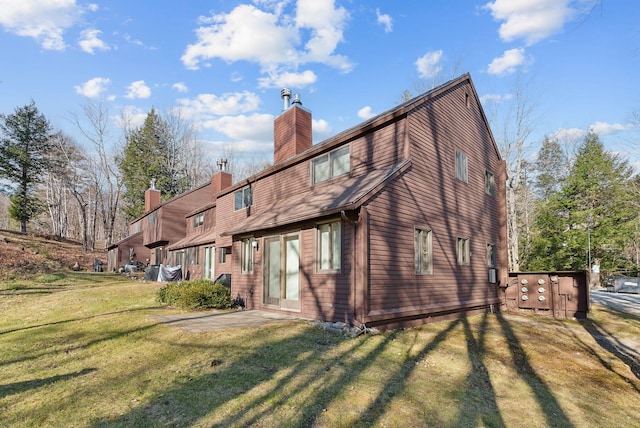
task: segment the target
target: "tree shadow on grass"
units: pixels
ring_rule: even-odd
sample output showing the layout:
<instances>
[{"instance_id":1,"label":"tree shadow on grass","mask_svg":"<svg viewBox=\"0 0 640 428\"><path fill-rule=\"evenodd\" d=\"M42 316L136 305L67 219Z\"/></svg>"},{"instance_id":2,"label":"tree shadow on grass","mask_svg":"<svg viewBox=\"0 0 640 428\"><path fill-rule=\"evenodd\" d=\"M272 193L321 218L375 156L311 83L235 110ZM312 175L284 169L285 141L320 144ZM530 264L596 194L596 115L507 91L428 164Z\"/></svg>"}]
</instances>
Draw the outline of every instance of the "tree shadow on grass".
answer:
<instances>
[{"instance_id":1,"label":"tree shadow on grass","mask_svg":"<svg viewBox=\"0 0 640 428\"><path fill-rule=\"evenodd\" d=\"M269 341L259 346L250 348L238 359L228 364L223 361L213 361L221 368L212 373L176 382L145 405L133 409L128 413L116 418L107 418L97 421L92 425L97 427L130 425L161 426L167 425L188 426L215 412L226 412L214 426L248 426L260 424L264 418L271 417L283 405L296 405L280 423L289 426L311 426L320 418L326 408L359 376L378 363L379 359L400 332L396 331L374 339L368 336L351 339L334 336L311 326L302 333L276 341ZM392 398L403 390L410 374L416 366L416 359L422 358L440 344L460 321L453 322L422 348L418 356L407 356L404 362L365 412L360 424L368 425L376 421L384 412L384 408ZM264 337L270 333L268 328L254 330L255 337ZM337 346L342 346L338 354L333 352Z\"/></svg>"},{"instance_id":2,"label":"tree shadow on grass","mask_svg":"<svg viewBox=\"0 0 640 428\"><path fill-rule=\"evenodd\" d=\"M463 318L462 320L471 368L465 383L465 392L461 402L461 407L458 420L455 426L480 426L502 427L506 426L498 407L495 391L491 382L488 370L483 361L487 352L485 338L488 319L488 315L484 314L476 338L467 319ZM482 420L480 424L478 419Z\"/></svg>"},{"instance_id":3,"label":"tree shadow on grass","mask_svg":"<svg viewBox=\"0 0 640 428\"><path fill-rule=\"evenodd\" d=\"M363 414L358 425L371 426L384 414L387 407L391 400L405 389L409 377L416 368L416 362L423 359L440 344L442 343L461 321L460 318L449 323L447 327L441 331L428 343L424 344L419 353L414 357L407 355L404 362L386 383L384 388L380 392L375 400L371 403Z\"/></svg>"},{"instance_id":4,"label":"tree shadow on grass","mask_svg":"<svg viewBox=\"0 0 640 428\"><path fill-rule=\"evenodd\" d=\"M10 395L17 394L30 390L39 388L43 386L53 384L60 381L63 381L88 374L98 370L95 368L87 368L77 372L53 376L46 378L17 382L4 385L0 385L0 399Z\"/></svg>"},{"instance_id":5,"label":"tree shadow on grass","mask_svg":"<svg viewBox=\"0 0 640 428\"><path fill-rule=\"evenodd\" d=\"M547 426L560 427L572 427L574 426L561 407L551 390L531 365L528 359L525 351L515 333L505 318L499 312L496 315L508 344L509 350L512 356L514 367L520 378L528 384L536 400L546 419Z\"/></svg>"},{"instance_id":6,"label":"tree shadow on grass","mask_svg":"<svg viewBox=\"0 0 640 428\"><path fill-rule=\"evenodd\" d=\"M63 320L41 324L34 325L0 331L0 335L26 330L28 330L57 325L65 324L73 322L82 321L114 315L131 312L141 311L145 310L154 309L158 306L149 306L147 307L139 307L117 311L108 312L84 317L71 318Z\"/></svg>"},{"instance_id":7,"label":"tree shadow on grass","mask_svg":"<svg viewBox=\"0 0 640 428\"><path fill-rule=\"evenodd\" d=\"M310 326L302 332L276 341L266 341L261 345L247 348L246 353L240 352L240 357L230 362L220 359L211 361L211 373L177 380L145 405L136 407L126 414L115 418L106 418L93 422L93 427L118 426L189 426L213 412L220 411L224 405L237 400L241 401L236 410L227 413L220 425L247 426L253 424L263 416L269 413L285 400L309 385L296 383L327 351L346 339L329 336ZM269 337L271 328L267 327L251 330L251 337L246 338L246 343L253 343L258 339ZM303 420L309 418L310 407L305 406L299 409L298 421L286 422L292 426L304 426ZM310 378L321 376L338 362L332 362L311 374ZM363 340L354 340L350 352L363 344Z\"/></svg>"},{"instance_id":8,"label":"tree shadow on grass","mask_svg":"<svg viewBox=\"0 0 640 428\"><path fill-rule=\"evenodd\" d=\"M579 320L582 326L602 348L613 354L629 367L634 376L640 380L640 349L636 349L624 343L611 332L606 329L604 325L591 319ZM617 317L634 320L638 320L638 317L619 310L609 308L604 310ZM611 365L598 357L603 366L609 370L615 372Z\"/></svg>"}]
</instances>

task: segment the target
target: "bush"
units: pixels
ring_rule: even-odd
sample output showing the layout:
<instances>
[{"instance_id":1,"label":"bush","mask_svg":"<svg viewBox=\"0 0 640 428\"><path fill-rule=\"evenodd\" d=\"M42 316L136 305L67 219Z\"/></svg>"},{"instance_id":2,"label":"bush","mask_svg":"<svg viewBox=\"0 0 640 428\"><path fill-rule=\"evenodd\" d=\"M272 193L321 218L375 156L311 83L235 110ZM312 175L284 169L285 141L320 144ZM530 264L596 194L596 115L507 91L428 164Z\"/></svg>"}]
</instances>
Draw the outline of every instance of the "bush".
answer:
<instances>
[{"instance_id":1,"label":"bush","mask_svg":"<svg viewBox=\"0 0 640 428\"><path fill-rule=\"evenodd\" d=\"M201 309L224 309L232 307L233 303L231 297L231 293L229 289L218 282L213 283L209 280L201 279L200 280L186 281L174 283L169 283L158 291L157 296L157 300L162 304L174 306L179 308L192 310Z\"/></svg>"}]
</instances>

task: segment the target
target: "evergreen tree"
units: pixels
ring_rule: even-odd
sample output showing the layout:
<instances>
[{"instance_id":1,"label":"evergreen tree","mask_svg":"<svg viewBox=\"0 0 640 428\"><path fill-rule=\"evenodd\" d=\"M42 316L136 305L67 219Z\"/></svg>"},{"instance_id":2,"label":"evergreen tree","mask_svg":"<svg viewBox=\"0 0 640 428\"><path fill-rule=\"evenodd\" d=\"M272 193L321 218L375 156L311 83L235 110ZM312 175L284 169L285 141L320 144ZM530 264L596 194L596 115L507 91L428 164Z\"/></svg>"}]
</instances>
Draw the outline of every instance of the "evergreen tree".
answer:
<instances>
[{"instance_id":1,"label":"evergreen tree","mask_svg":"<svg viewBox=\"0 0 640 428\"><path fill-rule=\"evenodd\" d=\"M15 109L14 114L0 115L0 177L5 179L15 186L11 190L9 213L11 217L20 222L21 231L26 232L26 224L43 210L43 205L35 193L37 184L41 182L45 172L52 164L51 152L53 147L52 138L52 129L48 121L35 105L34 101L27 105Z\"/></svg>"},{"instance_id":2,"label":"evergreen tree","mask_svg":"<svg viewBox=\"0 0 640 428\"><path fill-rule=\"evenodd\" d=\"M588 133L579 149L573 166L561 190L551 195L547 201L542 201L536 221L537 234L533 244L532 257L528 269L586 269L590 261L600 260L602 269L606 272L629 268L632 261L625 255L634 235L637 217L630 203L632 171L627 162L604 150L602 142L596 134Z\"/></svg>"},{"instance_id":3,"label":"evergreen tree","mask_svg":"<svg viewBox=\"0 0 640 428\"><path fill-rule=\"evenodd\" d=\"M147 116L143 125L129 133L126 138L126 143L122 155L115 158L121 173L125 189L123 197L125 202L124 212L129 220L136 218L144 213L144 193L149 188L151 180L155 180L155 186L161 193L164 201L189 189L191 184L185 171L180 168L176 168L176 157L180 155L179 144L167 123L152 109Z\"/></svg>"},{"instance_id":4,"label":"evergreen tree","mask_svg":"<svg viewBox=\"0 0 640 428\"><path fill-rule=\"evenodd\" d=\"M557 139L553 139L545 136L540 150L538 153L538 158L535 167L536 176L534 184L537 196L543 200L547 200L560 189L567 174L568 164L564 153Z\"/></svg>"}]
</instances>

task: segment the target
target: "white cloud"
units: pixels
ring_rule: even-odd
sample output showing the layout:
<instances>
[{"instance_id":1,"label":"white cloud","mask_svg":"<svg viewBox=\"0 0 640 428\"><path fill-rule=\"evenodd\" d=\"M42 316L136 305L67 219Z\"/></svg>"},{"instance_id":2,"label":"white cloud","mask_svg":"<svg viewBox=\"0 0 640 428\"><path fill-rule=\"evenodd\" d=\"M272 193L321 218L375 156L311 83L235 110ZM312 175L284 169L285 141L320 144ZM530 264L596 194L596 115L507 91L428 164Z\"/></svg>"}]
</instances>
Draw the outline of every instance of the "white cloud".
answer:
<instances>
[{"instance_id":1,"label":"white cloud","mask_svg":"<svg viewBox=\"0 0 640 428\"><path fill-rule=\"evenodd\" d=\"M151 89L145 84L144 80L140 80L131 83L128 88L128 91L125 97L132 99L141 98L145 99L151 97Z\"/></svg>"},{"instance_id":2,"label":"white cloud","mask_svg":"<svg viewBox=\"0 0 640 428\"><path fill-rule=\"evenodd\" d=\"M524 53L525 52L523 48L516 48L505 51L502 57L496 58L490 63L487 70L489 74L501 76L506 74L510 74L516 71L516 68L521 65L525 64L526 60Z\"/></svg>"},{"instance_id":3,"label":"white cloud","mask_svg":"<svg viewBox=\"0 0 640 428\"><path fill-rule=\"evenodd\" d=\"M82 11L75 0L47 0L37 1L15 0L3 0L0 6L0 25L10 32L20 36L33 37L45 50L64 50L66 46L63 37L64 31L74 25L79 19Z\"/></svg>"},{"instance_id":4,"label":"white cloud","mask_svg":"<svg viewBox=\"0 0 640 428\"><path fill-rule=\"evenodd\" d=\"M624 125L619 123L611 124L603 122L595 122L589 126L589 129L600 136L604 136L613 134L619 132L628 131L633 129L635 125L631 124Z\"/></svg>"},{"instance_id":5,"label":"white cloud","mask_svg":"<svg viewBox=\"0 0 640 428\"><path fill-rule=\"evenodd\" d=\"M335 54L336 47L343 39L343 30L349 15L344 8L335 6L334 0L298 0L295 9L295 16L284 15L283 10L287 2L275 4L273 2L257 1L256 5L265 7L267 11L260 9L254 5L246 4L238 6L229 13L200 18L201 25L196 31L197 41L187 47L181 59L186 68L196 69L209 60L220 59L227 62L248 61L260 64L265 73L284 68L293 73L300 64L311 63L322 63L346 72L350 71L353 66L345 56Z\"/></svg>"},{"instance_id":6,"label":"white cloud","mask_svg":"<svg viewBox=\"0 0 640 428\"><path fill-rule=\"evenodd\" d=\"M293 61L295 57L293 46L295 32L290 27L278 26L278 17L270 13L263 12L252 5L240 5L227 14L221 14L215 15L203 21L212 25L202 26L196 30L198 41L194 44L189 44L181 59L186 68L197 69L202 61L218 58L228 62L245 60L264 64L277 63L288 60ZM282 58L288 54L289 58Z\"/></svg>"},{"instance_id":7,"label":"white cloud","mask_svg":"<svg viewBox=\"0 0 640 428\"><path fill-rule=\"evenodd\" d=\"M186 118L196 120L204 120L216 116L225 116L256 111L260 103L260 97L251 92L244 91L242 92L226 93L221 96L217 96L213 94L199 94L196 98L190 99L181 99L177 100L179 107Z\"/></svg>"},{"instance_id":8,"label":"white cloud","mask_svg":"<svg viewBox=\"0 0 640 428\"><path fill-rule=\"evenodd\" d=\"M273 143L273 115L267 114L253 114L251 115L224 116L214 119L208 120L203 123L203 127L222 133L235 140L248 140L256 142Z\"/></svg>"},{"instance_id":9,"label":"white cloud","mask_svg":"<svg viewBox=\"0 0 640 428\"><path fill-rule=\"evenodd\" d=\"M87 9L91 11L91 12L95 12L99 10L99 5L92 3L87 6Z\"/></svg>"},{"instance_id":10,"label":"white cloud","mask_svg":"<svg viewBox=\"0 0 640 428\"><path fill-rule=\"evenodd\" d=\"M442 70L441 62L443 55L443 51L441 50L434 51L428 52L417 60L415 64L419 73L420 77L424 79L430 79L436 77Z\"/></svg>"},{"instance_id":11,"label":"white cloud","mask_svg":"<svg viewBox=\"0 0 640 428\"><path fill-rule=\"evenodd\" d=\"M123 110L121 115L116 118L116 124L121 128L137 128L143 125L148 113L141 109L137 107L133 106L126 106Z\"/></svg>"},{"instance_id":12,"label":"white cloud","mask_svg":"<svg viewBox=\"0 0 640 428\"><path fill-rule=\"evenodd\" d=\"M179 92L184 93L188 92L188 88L186 84L183 82L178 82L174 84L171 87Z\"/></svg>"},{"instance_id":13,"label":"white cloud","mask_svg":"<svg viewBox=\"0 0 640 428\"><path fill-rule=\"evenodd\" d=\"M362 108L357 112L358 117L364 120L366 120L376 115L376 113L373 113L371 108L370 106L366 106Z\"/></svg>"},{"instance_id":14,"label":"white cloud","mask_svg":"<svg viewBox=\"0 0 640 428\"><path fill-rule=\"evenodd\" d=\"M381 14L379 9L376 9L377 23L383 25L385 29L385 33L387 33L391 32L393 28L393 24L391 16L387 14Z\"/></svg>"},{"instance_id":15,"label":"white cloud","mask_svg":"<svg viewBox=\"0 0 640 428\"><path fill-rule=\"evenodd\" d=\"M111 84L111 80L107 78L98 77L91 79L79 86L74 87L77 93L86 97L91 98L95 98L99 97L106 91L108 86Z\"/></svg>"},{"instance_id":16,"label":"white cloud","mask_svg":"<svg viewBox=\"0 0 640 428\"><path fill-rule=\"evenodd\" d=\"M312 119L312 131L314 138L318 140L323 139L331 135L332 131L331 127L327 121L322 119Z\"/></svg>"},{"instance_id":17,"label":"white cloud","mask_svg":"<svg viewBox=\"0 0 640 428\"><path fill-rule=\"evenodd\" d=\"M268 73L268 77L258 78L259 86L263 88L281 88L285 87L292 88L302 88L314 83L317 81L317 76L312 70L306 70L300 73L286 71L282 72L275 71Z\"/></svg>"},{"instance_id":18,"label":"white cloud","mask_svg":"<svg viewBox=\"0 0 640 428\"><path fill-rule=\"evenodd\" d=\"M483 105L490 102L496 104L502 103L502 102L510 100L513 98L513 94L507 94L503 95L499 94L486 94L480 97L480 101Z\"/></svg>"},{"instance_id":19,"label":"white cloud","mask_svg":"<svg viewBox=\"0 0 640 428\"><path fill-rule=\"evenodd\" d=\"M566 22L572 19L577 11L569 6L572 0L497 0L485 4L485 8L490 10L495 20L502 21L499 30L499 34L502 40L506 42L522 39L529 45L536 43L560 31Z\"/></svg>"},{"instance_id":20,"label":"white cloud","mask_svg":"<svg viewBox=\"0 0 640 428\"><path fill-rule=\"evenodd\" d=\"M93 54L95 49L103 50L103 51L111 49L104 41L99 38L101 31L96 29L90 29L86 30L83 30L80 35L81 38L78 43L82 50L88 53Z\"/></svg>"},{"instance_id":21,"label":"white cloud","mask_svg":"<svg viewBox=\"0 0 640 428\"><path fill-rule=\"evenodd\" d=\"M574 143L582 139L586 135L586 131L582 129L576 128L560 128L551 135L556 138L561 142L570 143Z\"/></svg>"}]
</instances>

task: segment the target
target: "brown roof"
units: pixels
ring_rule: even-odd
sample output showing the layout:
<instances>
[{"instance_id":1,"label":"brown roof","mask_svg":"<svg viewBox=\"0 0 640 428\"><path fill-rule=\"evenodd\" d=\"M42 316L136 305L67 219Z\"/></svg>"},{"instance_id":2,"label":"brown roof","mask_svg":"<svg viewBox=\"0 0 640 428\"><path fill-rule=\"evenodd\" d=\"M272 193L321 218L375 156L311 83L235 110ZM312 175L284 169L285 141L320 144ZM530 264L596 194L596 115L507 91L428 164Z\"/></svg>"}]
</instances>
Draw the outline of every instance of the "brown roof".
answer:
<instances>
[{"instance_id":1,"label":"brown roof","mask_svg":"<svg viewBox=\"0 0 640 428\"><path fill-rule=\"evenodd\" d=\"M115 243L114 243L107 247L108 250L115 248L127 242L135 239L139 237L141 242L142 242L142 235L143 231L140 231L130 235Z\"/></svg>"},{"instance_id":2,"label":"brown roof","mask_svg":"<svg viewBox=\"0 0 640 428\"><path fill-rule=\"evenodd\" d=\"M412 166L410 159L390 168L375 170L359 176L337 181L333 184L325 185L319 190L318 186L300 194L288 196L275 201L269 206L264 208L261 213L251 216L236 225L233 229L224 231L219 235L226 236L273 228L318 217L356 209L383 188L387 183L407 170Z\"/></svg>"},{"instance_id":3,"label":"brown roof","mask_svg":"<svg viewBox=\"0 0 640 428\"><path fill-rule=\"evenodd\" d=\"M211 230L201 233L197 233L191 234L180 240L172 244L167 247L169 250L173 250L197 246L201 245L215 242L216 234L215 230Z\"/></svg>"}]
</instances>

